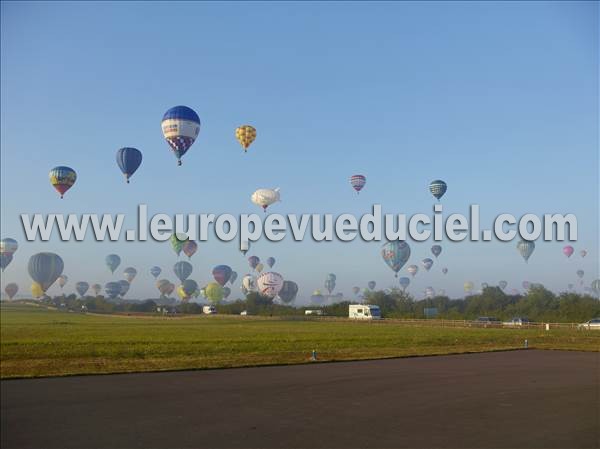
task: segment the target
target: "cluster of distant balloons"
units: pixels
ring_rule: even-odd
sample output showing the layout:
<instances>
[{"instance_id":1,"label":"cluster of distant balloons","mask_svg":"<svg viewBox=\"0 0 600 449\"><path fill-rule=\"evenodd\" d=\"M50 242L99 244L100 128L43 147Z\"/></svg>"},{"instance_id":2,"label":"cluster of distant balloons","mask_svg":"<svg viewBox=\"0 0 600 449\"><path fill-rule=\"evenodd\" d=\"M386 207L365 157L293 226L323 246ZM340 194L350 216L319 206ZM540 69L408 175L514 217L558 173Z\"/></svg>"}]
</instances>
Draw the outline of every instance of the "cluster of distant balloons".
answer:
<instances>
[{"instance_id":1,"label":"cluster of distant balloons","mask_svg":"<svg viewBox=\"0 0 600 449\"><path fill-rule=\"evenodd\" d=\"M192 265L185 261L178 261L172 269L181 283L178 287L165 279L158 280L156 285L161 295L170 295L175 289L182 300L188 300L193 296L201 295L205 298L215 302L228 297L232 291L225 284L234 282L238 276L228 265L219 265L213 269L214 281L200 288L195 281L188 279L192 272ZM188 106L175 106L164 114L161 124L163 135L179 165L183 164L181 159L191 147L200 133L201 123L198 114ZM243 277L241 289L245 294L254 290L270 298L278 297L287 304L294 300L298 291L297 283L285 281L279 273L262 271L264 267L257 256L250 256L248 262L257 275L248 274ZM29 273L33 280L32 291L36 297L44 295L47 289L58 279L62 289L68 280L62 273L64 266L62 259L54 253L39 253L31 257L28 266ZM398 278L398 273L408 261L411 253L408 243L397 241L384 244L381 253L383 259ZM128 183L142 163L143 156L139 148L123 147L116 152L116 162ZM66 166L58 166L50 170L49 176L51 184L62 197L75 184L77 177L75 170ZM126 294L137 273L135 268L129 267L124 270L124 280L107 283L104 288L106 295L113 299ZM269 206L280 200L280 189L261 188L251 194L251 201L266 211ZM184 236L174 234L171 239L172 246L178 256L182 252L190 258L197 252L198 244ZM235 137L246 152L256 138L257 133L254 127L246 124L235 129ZM9 265L18 246L14 239L2 239L0 255L0 264L3 271ZM439 201L447 191L447 184L437 178L429 184L429 192ZM535 248L534 241L520 240L517 244L518 251L527 263ZM102 288L99 284L89 284L83 281L76 283L76 290L83 297L90 288L97 296ZM351 187L358 193L366 186L367 178L362 174L355 174L350 177ZM112 254L106 257L106 263L112 274L121 263L119 255ZM337 280L334 274L329 274L323 285L331 297ZM19 290L15 283L7 284L6 292L11 298ZM426 258L421 261L422 268L429 272L435 261ZM442 251L441 245L433 245L430 249L436 260ZM413 278L419 270L419 265L409 265L406 270ZM313 302L321 302L324 298L319 289L312 294ZM402 276L399 280L401 288L406 289L410 283L410 278ZM574 251L573 246L565 246L562 252L570 258ZM161 267L152 267L150 272L156 279L162 271ZM244 256L249 249L249 242L244 242L241 250ZM473 289L472 283L466 281L464 288L467 293ZM434 294L433 287L429 287L424 291L428 297ZM265 262L271 268L276 261L269 257ZM591 284L594 291L598 291L598 279ZM580 279L585 275L582 269L575 272ZM369 290L374 290L375 284L373 280L369 284ZM353 287L354 294L360 293L360 287ZM585 257L586 251L580 250L581 257ZM445 266L441 272L446 275L448 270ZM498 284L505 289L505 280Z\"/></svg>"}]
</instances>

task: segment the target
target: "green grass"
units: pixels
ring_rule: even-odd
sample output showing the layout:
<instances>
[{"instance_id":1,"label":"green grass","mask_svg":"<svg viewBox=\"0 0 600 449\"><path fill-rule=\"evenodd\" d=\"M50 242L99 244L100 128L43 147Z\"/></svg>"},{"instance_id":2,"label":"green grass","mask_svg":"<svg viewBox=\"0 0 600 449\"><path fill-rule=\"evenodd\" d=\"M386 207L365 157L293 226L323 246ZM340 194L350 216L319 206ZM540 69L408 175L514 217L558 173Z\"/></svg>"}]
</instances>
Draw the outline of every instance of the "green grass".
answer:
<instances>
[{"instance_id":1,"label":"green grass","mask_svg":"<svg viewBox=\"0 0 600 449\"><path fill-rule=\"evenodd\" d=\"M228 316L192 316L176 318L107 316L86 315L49 310L39 307L4 304L1 308L0 373L2 378L165 370L192 369L302 363L309 361L311 351L316 348L320 361L350 360L423 355L474 352L520 348L526 338L530 347L548 349L590 350L597 351L600 347L600 332L569 330L469 329L421 327L393 324L343 321L287 321L267 318Z\"/></svg>"}]
</instances>

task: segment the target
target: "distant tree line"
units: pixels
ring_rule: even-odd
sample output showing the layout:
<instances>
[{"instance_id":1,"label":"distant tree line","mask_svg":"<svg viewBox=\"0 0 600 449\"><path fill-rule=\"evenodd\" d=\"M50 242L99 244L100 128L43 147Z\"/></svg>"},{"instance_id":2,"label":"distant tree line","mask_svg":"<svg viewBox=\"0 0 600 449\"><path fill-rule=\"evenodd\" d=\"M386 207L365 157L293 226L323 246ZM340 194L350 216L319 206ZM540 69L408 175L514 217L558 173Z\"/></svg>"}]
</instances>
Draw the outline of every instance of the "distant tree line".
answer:
<instances>
[{"instance_id":1,"label":"distant tree line","mask_svg":"<svg viewBox=\"0 0 600 449\"><path fill-rule=\"evenodd\" d=\"M498 287L486 287L481 293L458 299L451 299L445 295L427 299L415 300L411 295L400 290L369 292L362 302L379 306L385 318L425 318L425 309L436 309L438 319L471 320L481 316L490 316L505 320L514 317L525 317L538 322L581 322L600 316L600 301L592 296L566 292L557 295L541 286L535 286L530 289L526 295L507 295ZM173 298L161 298L136 301L127 300L108 300L102 296L78 298L73 294L68 296L58 296L44 300L47 304L76 311L84 311L98 313L161 313L200 314L204 304L192 302L182 303ZM297 307L280 304L253 291L244 299L217 304L217 313L238 315L244 310L250 315L273 316L304 316L305 310L318 308L323 310L325 315L344 317L348 315L348 305L355 302L344 301L332 304Z\"/></svg>"}]
</instances>

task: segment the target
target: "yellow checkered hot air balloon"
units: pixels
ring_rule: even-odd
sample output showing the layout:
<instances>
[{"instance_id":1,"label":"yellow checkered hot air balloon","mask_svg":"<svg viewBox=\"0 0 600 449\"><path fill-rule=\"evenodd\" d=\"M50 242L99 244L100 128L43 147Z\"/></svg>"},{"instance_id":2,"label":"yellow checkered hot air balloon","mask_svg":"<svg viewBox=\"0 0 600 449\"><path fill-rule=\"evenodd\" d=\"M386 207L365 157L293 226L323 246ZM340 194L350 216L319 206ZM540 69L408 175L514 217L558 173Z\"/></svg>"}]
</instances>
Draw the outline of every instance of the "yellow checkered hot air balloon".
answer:
<instances>
[{"instance_id":1,"label":"yellow checkered hot air balloon","mask_svg":"<svg viewBox=\"0 0 600 449\"><path fill-rule=\"evenodd\" d=\"M247 125L243 125L238 127L235 132L236 138L244 149L246 152L248 148L256 138L256 130L253 126Z\"/></svg>"}]
</instances>

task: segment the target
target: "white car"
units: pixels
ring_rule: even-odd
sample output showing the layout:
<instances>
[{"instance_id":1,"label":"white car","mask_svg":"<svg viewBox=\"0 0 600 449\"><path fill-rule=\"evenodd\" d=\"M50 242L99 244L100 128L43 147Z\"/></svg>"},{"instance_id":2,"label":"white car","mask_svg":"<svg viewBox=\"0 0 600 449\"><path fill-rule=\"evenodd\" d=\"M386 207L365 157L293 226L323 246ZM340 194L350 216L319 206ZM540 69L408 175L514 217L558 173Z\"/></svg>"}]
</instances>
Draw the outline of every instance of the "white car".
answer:
<instances>
[{"instance_id":1,"label":"white car","mask_svg":"<svg viewBox=\"0 0 600 449\"><path fill-rule=\"evenodd\" d=\"M526 326L533 323L527 318L523 317L515 317L510 320L502 323L505 326Z\"/></svg>"},{"instance_id":2,"label":"white car","mask_svg":"<svg viewBox=\"0 0 600 449\"><path fill-rule=\"evenodd\" d=\"M600 318L596 318L589 320L590 321L578 325L578 328L583 329L595 329L600 330Z\"/></svg>"}]
</instances>

